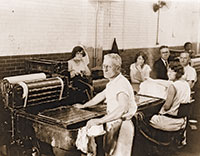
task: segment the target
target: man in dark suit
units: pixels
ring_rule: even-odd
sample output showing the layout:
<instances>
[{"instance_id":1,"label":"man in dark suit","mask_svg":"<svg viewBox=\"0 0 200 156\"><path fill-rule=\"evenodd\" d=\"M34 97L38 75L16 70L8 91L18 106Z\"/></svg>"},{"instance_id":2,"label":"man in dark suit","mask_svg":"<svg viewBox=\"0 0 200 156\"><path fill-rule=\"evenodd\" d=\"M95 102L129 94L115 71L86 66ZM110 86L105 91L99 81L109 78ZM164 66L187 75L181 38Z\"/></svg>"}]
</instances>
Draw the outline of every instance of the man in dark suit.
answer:
<instances>
[{"instance_id":1,"label":"man in dark suit","mask_svg":"<svg viewBox=\"0 0 200 156\"><path fill-rule=\"evenodd\" d=\"M170 54L168 46L164 46L164 45L159 48L159 49L161 57L156 61L155 62L153 68L153 69L155 76L156 79L161 79L168 80L167 71L169 63L169 58Z\"/></svg>"}]
</instances>

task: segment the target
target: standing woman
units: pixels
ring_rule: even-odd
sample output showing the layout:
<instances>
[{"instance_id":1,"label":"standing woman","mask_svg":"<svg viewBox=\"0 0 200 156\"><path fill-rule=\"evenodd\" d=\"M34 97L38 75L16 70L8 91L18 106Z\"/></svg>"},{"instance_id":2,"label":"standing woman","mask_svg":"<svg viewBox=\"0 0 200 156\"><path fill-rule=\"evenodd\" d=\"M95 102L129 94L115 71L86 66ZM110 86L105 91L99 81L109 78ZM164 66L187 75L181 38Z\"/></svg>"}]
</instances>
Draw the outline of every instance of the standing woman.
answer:
<instances>
[{"instance_id":1,"label":"standing woman","mask_svg":"<svg viewBox=\"0 0 200 156\"><path fill-rule=\"evenodd\" d=\"M147 60L147 56L144 52L140 51L140 52L136 54L135 60L134 62L136 63L131 64L130 69L130 73L131 83L133 88L135 92L138 92L139 91L139 87L140 83L147 79L148 78L149 78L151 70L150 66L147 63L146 65Z\"/></svg>"}]
</instances>

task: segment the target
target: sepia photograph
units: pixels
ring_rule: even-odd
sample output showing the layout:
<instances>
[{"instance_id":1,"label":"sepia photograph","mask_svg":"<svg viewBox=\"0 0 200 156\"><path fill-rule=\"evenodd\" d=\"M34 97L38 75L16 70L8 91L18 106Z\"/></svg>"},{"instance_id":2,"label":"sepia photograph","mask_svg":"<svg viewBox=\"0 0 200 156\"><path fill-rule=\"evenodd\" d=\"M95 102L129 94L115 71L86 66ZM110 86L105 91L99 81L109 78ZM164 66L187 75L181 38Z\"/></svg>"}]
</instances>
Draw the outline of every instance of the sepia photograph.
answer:
<instances>
[{"instance_id":1,"label":"sepia photograph","mask_svg":"<svg viewBox=\"0 0 200 156\"><path fill-rule=\"evenodd\" d=\"M0 0L0 156L200 156L200 50L200 0Z\"/></svg>"}]
</instances>

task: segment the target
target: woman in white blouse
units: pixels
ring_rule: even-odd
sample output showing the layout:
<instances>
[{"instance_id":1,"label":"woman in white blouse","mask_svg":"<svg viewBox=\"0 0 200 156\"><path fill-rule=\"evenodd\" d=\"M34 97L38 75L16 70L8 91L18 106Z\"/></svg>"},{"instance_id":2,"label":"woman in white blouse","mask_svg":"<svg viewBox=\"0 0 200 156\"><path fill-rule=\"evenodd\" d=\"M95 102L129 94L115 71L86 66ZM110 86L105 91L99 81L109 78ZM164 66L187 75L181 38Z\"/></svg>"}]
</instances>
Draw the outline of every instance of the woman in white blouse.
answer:
<instances>
[{"instance_id":1,"label":"woman in white blouse","mask_svg":"<svg viewBox=\"0 0 200 156\"><path fill-rule=\"evenodd\" d=\"M132 65L131 63L130 70L130 75L132 86L135 92L138 92L139 91L139 87L140 83L147 79L148 78L149 78L151 70L150 66L146 63L147 61L147 56L144 52L140 51L140 52L136 54L135 61Z\"/></svg>"},{"instance_id":2,"label":"woman in white blouse","mask_svg":"<svg viewBox=\"0 0 200 156\"><path fill-rule=\"evenodd\" d=\"M168 89L168 94L165 102L160 110L158 115L155 115L151 118L150 123L153 127L161 130L168 131L176 131L182 129L186 126L186 120L184 117L180 118L182 117L177 118L180 105L190 103L190 96L191 92L189 84L181 77L184 73L184 69L180 64L175 62L176 63L171 63L168 70L168 76L170 81L172 81L172 82Z\"/></svg>"},{"instance_id":3,"label":"woman in white blouse","mask_svg":"<svg viewBox=\"0 0 200 156\"><path fill-rule=\"evenodd\" d=\"M68 70L70 74L70 79L72 83L72 86L76 88L82 92L84 92L88 97L87 99L83 98L82 100L79 96L79 101L75 101L78 102L86 102L83 100L89 100L93 95L93 88L91 85L91 73L87 65L89 63L87 62L86 62L84 58L86 55L85 51L84 50L81 46L77 46L73 48L72 53L72 60L71 58L68 62Z\"/></svg>"},{"instance_id":4,"label":"woman in white blouse","mask_svg":"<svg viewBox=\"0 0 200 156\"><path fill-rule=\"evenodd\" d=\"M83 48L79 46L77 46L73 48L72 53L72 60L71 58L68 62L68 70L70 73L70 77L73 78L76 76L80 75L81 76L90 76L91 74L91 73L88 67L86 62L84 60L84 56L85 58L86 54Z\"/></svg>"}]
</instances>

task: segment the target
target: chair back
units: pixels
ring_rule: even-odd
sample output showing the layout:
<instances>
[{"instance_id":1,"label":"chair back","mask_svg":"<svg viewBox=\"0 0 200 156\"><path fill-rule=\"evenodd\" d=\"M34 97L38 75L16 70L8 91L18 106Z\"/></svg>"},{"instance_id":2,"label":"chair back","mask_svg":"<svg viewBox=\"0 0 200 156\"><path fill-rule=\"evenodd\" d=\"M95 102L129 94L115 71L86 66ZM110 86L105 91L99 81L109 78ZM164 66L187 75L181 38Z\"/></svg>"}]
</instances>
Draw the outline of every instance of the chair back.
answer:
<instances>
[{"instance_id":1,"label":"chair back","mask_svg":"<svg viewBox=\"0 0 200 156\"><path fill-rule=\"evenodd\" d=\"M181 117L179 118L185 117L189 117L190 113L191 105L191 103L181 103L179 107L177 117Z\"/></svg>"}]
</instances>

